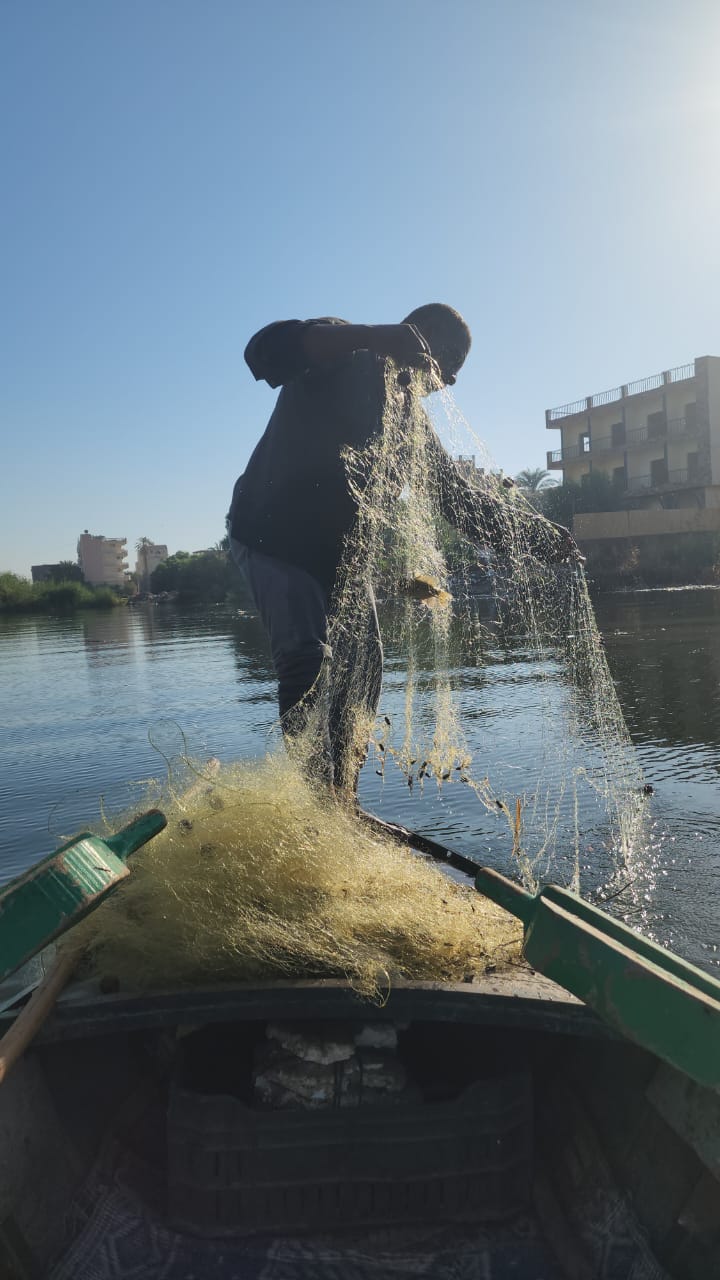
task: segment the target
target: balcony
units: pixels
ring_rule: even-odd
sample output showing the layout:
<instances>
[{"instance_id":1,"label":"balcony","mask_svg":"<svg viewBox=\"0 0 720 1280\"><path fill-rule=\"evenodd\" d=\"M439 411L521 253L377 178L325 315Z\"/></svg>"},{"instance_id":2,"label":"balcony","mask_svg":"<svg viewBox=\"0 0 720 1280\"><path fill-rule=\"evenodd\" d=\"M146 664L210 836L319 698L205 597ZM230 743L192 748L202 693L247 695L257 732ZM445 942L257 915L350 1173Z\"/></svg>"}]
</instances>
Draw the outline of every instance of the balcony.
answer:
<instances>
[{"instance_id":1,"label":"balcony","mask_svg":"<svg viewBox=\"0 0 720 1280\"><path fill-rule=\"evenodd\" d=\"M618 437L607 436L598 438L592 438L590 442L590 454L598 454L612 452L623 450L626 446L626 441L624 437L621 439Z\"/></svg>"},{"instance_id":2,"label":"balcony","mask_svg":"<svg viewBox=\"0 0 720 1280\"><path fill-rule=\"evenodd\" d=\"M552 427L562 420L571 417L588 414L593 409L651 391L661 387L694 378L695 374L695 361L634 382L610 389L561 406L546 410L546 427Z\"/></svg>"},{"instance_id":3,"label":"balcony","mask_svg":"<svg viewBox=\"0 0 720 1280\"><path fill-rule=\"evenodd\" d=\"M587 440L587 447L572 445L553 451L547 451L547 469L562 468L564 463L586 456L594 456L621 451L645 444L669 439L688 438L696 437L699 433L697 422L694 416L692 418L682 417L629 429L622 433L600 437L592 437Z\"/></svg>"},{"instance_id":4,"label":"balcony","mask_svg":"<svg viewBox=\"0 0 720 1280\"><path fill-rule=\"evenodd\" d=\"M633 477L628 478L625 489L627 493L641 492L649 490L665 490L669 488L698 485L705 483L697 470L679 469L669 471L664 479L658 479L648 475Z\"/></svg>"},{"instance_id":5,"label":"balcony","mask_svg":"<svg viewBox=\"0 0 720 1280\"><path fill-rule=\"evenodd\" d=\"M547 469L562 467L565 462L578 459L579 457L587 455L588 450L580 450L580 445L572 445L556 450L547 452Z\"/></svg>"},{"instance_id":6,"label":"balcony","mask_svg":"<svg viewBox=\"0 0 720 1280\"><path fill-rule=\"evenodd\" d=\"M689 419L683 417L670 420L667 425L668 436L672 438L681 437L692 437L697 436L698 432L697 421L695 417Z\"/></svg>"}]
</instances>

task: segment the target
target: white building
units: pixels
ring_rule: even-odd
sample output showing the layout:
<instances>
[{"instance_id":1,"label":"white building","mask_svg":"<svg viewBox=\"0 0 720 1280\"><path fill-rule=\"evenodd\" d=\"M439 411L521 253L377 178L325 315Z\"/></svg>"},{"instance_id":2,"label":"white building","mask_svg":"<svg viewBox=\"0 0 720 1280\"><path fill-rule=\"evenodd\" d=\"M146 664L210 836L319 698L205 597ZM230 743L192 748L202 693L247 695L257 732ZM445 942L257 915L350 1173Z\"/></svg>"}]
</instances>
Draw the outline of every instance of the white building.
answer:
<instances>
[{"instance_id":1,"label":"white building","mask_svg":"<svg viewBox=\"0 0 720 1280\"><path fill-rule=\"evenodd\" d=\"M689 363L546 411L546 428L561 430L560 447L547 453L547 468L562 470L564 481L584 484L592 474L603 473L617 489L617 510L575 516L573 530L580 539L632 538L669 533L720 531L720 357L704 356Z\"/></svg>"},{"instance_id":2,"label":"white building","mask_svg":"<svg viewBox=\"0 0 720 1280\"><path fill-rule=\"evenodd\" d=\"M89 584L95 586L101 585L124 586L126 581L127 563L126 538L107 538L101 535L92 535L85 529L77 543L78 559L85 581Z\"/></svg>"},{"instance_id":3,"label":"white building","mask_svg":"<svg viewBox=\"0 0 720 1280\"><path fill-rule=\"evenodd\" d=\"M164 544L156 544L147 542L141 544L137 550L137 557L135 567L135 571L139 581L146 587L149 583L149 579L153 571L162 562L168 558L168 547Z\"/></svg>"}]
</instances>

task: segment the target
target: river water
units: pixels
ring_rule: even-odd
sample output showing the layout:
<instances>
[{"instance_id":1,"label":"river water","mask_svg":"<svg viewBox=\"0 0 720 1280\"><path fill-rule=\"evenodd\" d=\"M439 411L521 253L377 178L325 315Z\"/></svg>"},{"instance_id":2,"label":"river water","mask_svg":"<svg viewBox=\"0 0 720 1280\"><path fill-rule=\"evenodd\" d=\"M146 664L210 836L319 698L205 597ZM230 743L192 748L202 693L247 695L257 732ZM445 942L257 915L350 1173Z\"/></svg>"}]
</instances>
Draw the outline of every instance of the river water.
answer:
<instances>
[{"instance_id":1,"label":"river water","mask_svg":"<svg viewBox=\"0 0 720 1280\"><path fill-rule=\"evenodd\" d=\"M3 732L0 742L0 881L9 879L80 828L96 824L101 812L120 813L142 796L146 779L164 775L167 759L186 753L198 760L213 755L224 761L260 755L277 743L274 681L265 637L254 615L222 606L183 611L173 606L145 606L61 617L0 616L0 678ZM645 922L657 938L712 972L720 961L720 589L690 588L603 595L596 602L596 614L619 699L644 773L655 791L648 803L647 855L653 871L648 878ZM461 667L452 672L473 754L507 751L508 735L519 734L523 752L510 768L531 773L549 717L537 704L536 658L522 651L511 655L488 646L479 666ZM364 807L433 835L481 860L511 870L479 819L477 798L465 787L410 789L397 770L379 777L371 760L360 779ZM403 659L389 648L382 708L394 715L402 699ZM560 710L555 732L563 732Z\"/></svg>"}]
</instances>

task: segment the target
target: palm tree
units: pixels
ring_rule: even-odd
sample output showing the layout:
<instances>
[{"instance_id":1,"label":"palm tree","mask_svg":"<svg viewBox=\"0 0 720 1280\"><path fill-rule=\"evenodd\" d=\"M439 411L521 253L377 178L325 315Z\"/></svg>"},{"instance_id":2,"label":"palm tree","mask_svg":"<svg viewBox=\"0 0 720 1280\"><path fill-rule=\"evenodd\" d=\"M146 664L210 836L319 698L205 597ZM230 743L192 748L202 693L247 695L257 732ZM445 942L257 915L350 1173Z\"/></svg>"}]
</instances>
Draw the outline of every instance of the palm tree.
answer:
<instances>
[{"instance_id":1,"label":"palm tree","mask_svg":"<svg viewBox=\"0 0 720 1280\"><path fill-rule=\"evenodd\" d=\"M537 492L547 488L556 486L558 482L545 469L539 468L527 468L518 473L515 478L517 485L521 488L531 492Z\"/></svg>"},{"instance_id":2,"label":"palm tree","mask_svg":"<svg viewBox=\"0 0 720 1280\"><path fill-rule=\"evenodd\" d=\"M149 590L150 580L148 566L149 548L153 546L152 541L146 537L142 537L137 540L135 548L138 556L138 563L140 570L140 588L145 591Z\"/></svg>"}]
</instances>

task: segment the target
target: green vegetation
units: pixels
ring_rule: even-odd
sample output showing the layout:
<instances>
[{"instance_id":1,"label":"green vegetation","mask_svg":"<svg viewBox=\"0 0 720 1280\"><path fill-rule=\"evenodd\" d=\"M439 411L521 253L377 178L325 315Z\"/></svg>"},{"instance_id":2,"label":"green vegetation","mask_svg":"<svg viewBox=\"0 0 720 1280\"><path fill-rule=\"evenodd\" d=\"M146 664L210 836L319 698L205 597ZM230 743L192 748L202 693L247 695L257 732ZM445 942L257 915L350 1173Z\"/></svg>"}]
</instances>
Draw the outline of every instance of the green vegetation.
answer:
<instances>
[{"instance_id":1,"label":"green vegetation","mask_svg":"<svg viewBox=\"0 0 720 1280\"><path fill-rule=\"evenodd\" d=\"M617 488L606 474L599 472L589 474L582 485L570 482L542 490L542 512L551 520L570 528L574 514L612 511L623 508L620 494Z\"/></svg>"},{"instance_id":2,"label":"green vegetation","mask_svg":"<svg viewBox=\"0 0 720 1280\"><path fill-rule=\"evenodd\" d=\"M515 483L523 489L532 492L537 492L556 487L558 482L552 477L548 471L542 468L527 468L519 472L515 477Z\"/></svg>"},{"instance_id":3,"label":"green vegetation","mask_svg":"<svg viewBox=\"0 0 720 1280\"><path fill-rule=\"evenodd\" d=\"M150 582L150 574L148 568L149 548L153 545L151 540L144 535L135 544L139 569L139 589L142 591L148 591Z\"/></svg>"},{"instance_id":4,"label":"green vegetation","mask_svg":"<svg viewBox=\"0 0 720 1280\"><path fill-rule=\"evenodd\" d=\"M242 592L242 580L239 572L224 549L220 546L209 550L195 553L179 551L164 561L152 572L150 589L153 593L174 592L181 603L222 603L230 596Z\"/></svg>"},{"instance_id":5,"label":"green vegetation","mask_svg":"<svg viewBox=\"0 0 720 1280\"><path fill-rule=\"evenodd\" d=\"M122 603L122 597L109 587L90 587L80 581L64 579L36 583L10 572L0 573L0 612L39 612L50 613L71 611L88 608L108 608Z\"/></svg>"},{"instance_id":6,"label":"green vegetation","mask_svg":"<svg viewBox=\"0 0 720 1280\"><path fill-rule=\"evenodd\" d=\"M49 567L49 581L56 583L76 582L80 583L84 582L82 571L80 566L77 562L66 560L58 563Z\"/></svg>"}]
</instances>

